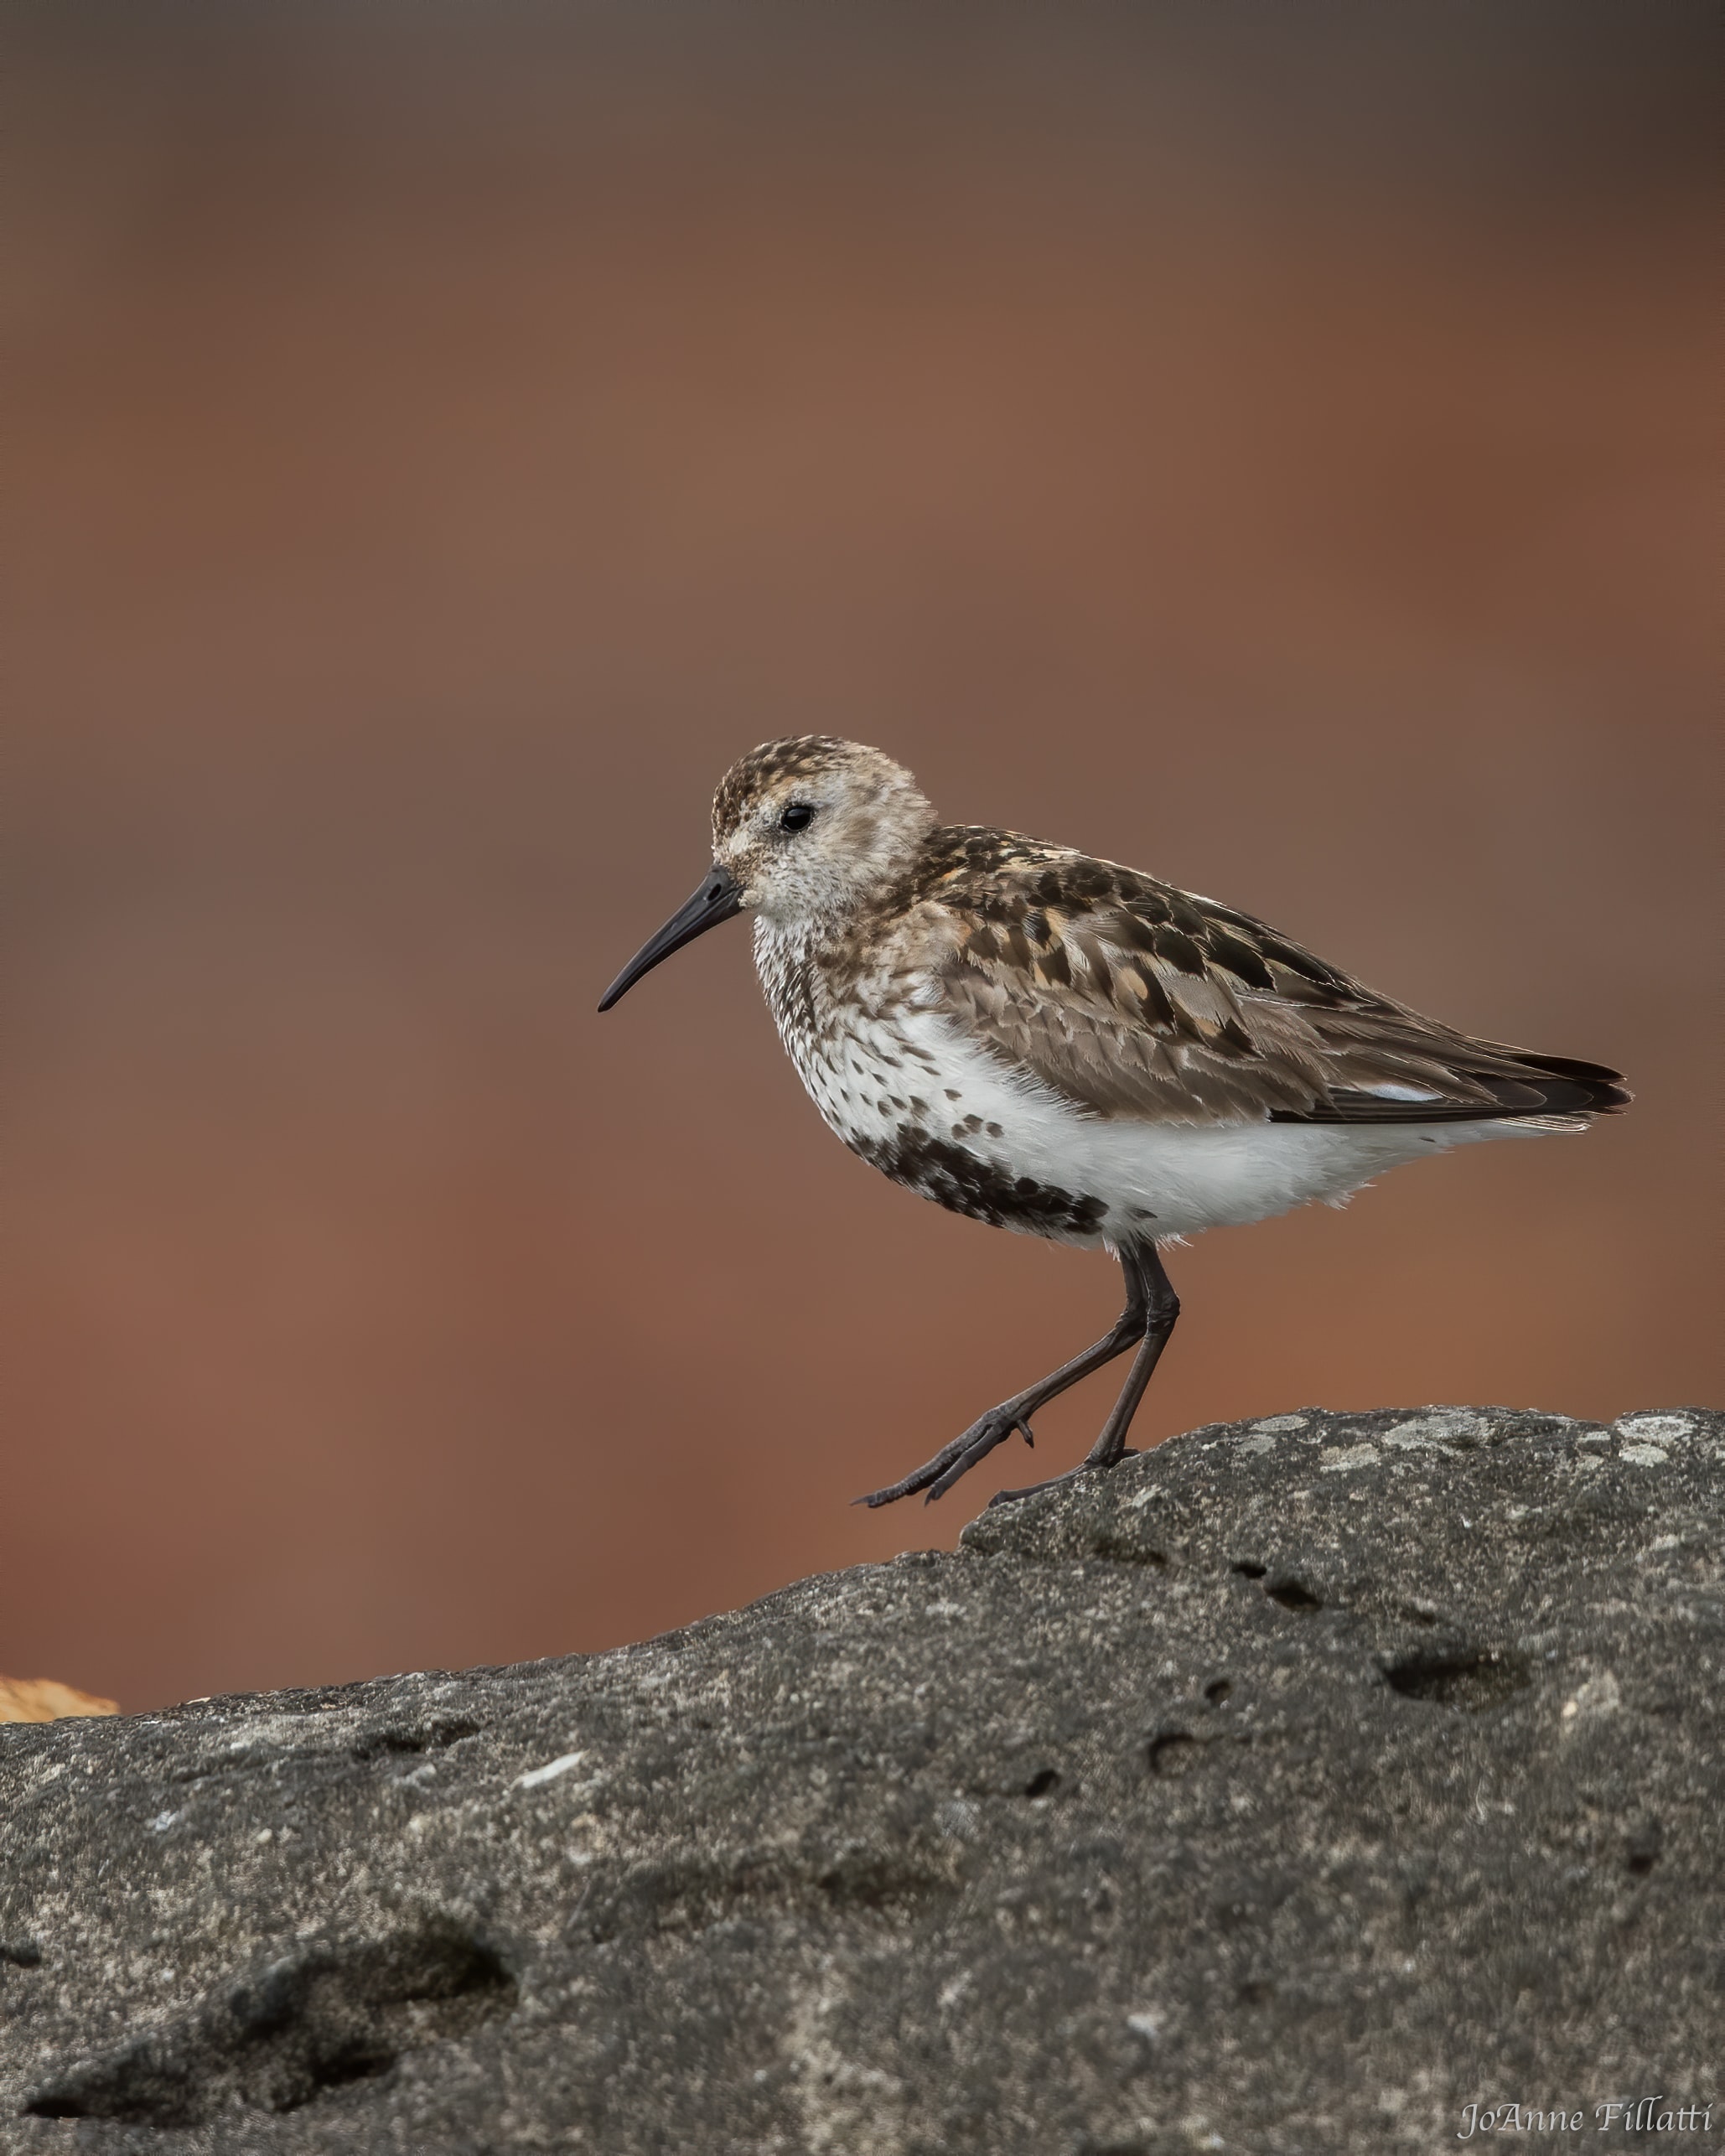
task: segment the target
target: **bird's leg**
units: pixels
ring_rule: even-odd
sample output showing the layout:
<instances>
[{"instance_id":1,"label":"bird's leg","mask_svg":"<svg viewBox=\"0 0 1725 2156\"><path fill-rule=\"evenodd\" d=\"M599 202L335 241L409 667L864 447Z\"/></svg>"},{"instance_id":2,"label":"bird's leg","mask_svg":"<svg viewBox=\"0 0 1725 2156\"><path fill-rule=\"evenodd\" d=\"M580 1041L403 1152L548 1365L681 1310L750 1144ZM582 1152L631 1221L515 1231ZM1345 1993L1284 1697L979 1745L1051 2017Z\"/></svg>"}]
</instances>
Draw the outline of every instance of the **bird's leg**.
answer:
<instances>
[{"instance_id":1,"label":"bird's leg","mask_svg":"<svg viewBox=\"0 0 1725 2156\"><path fill-rule=\"evenodd\" d=\"M1179 1314L1179 1301L1153 1245L1143 1250L1122 1253L1122 1264L1139 1269L1141 1343L1121 1392L1099 1436L1084 1462L1065 1475L1024 1489L998 1491L990 1500L991 1505L1009 1502L1090 1470L1113 1467L1125 1454L1127 1434L1133 1416Z\"/></svg>"},{"instance_id":2,"label":"bird's leg","mask_svg":"<svg viewBox=\"0 0 1725 2156\"><path fill-rule=\"evenodd\" d=\"M1135 1265L1123 1257L1128 1299L1121 1317L1105 1337L1037 1383L990 1410L921 1467L899 1482L855 1501L876 1508L926 1489L929 1502L937 1498L1017 1429L1031 1443L1030 1419L1042 1407L1144 1339L1147 1316L1142 1282Z\"/></svg>"}]
</instances>

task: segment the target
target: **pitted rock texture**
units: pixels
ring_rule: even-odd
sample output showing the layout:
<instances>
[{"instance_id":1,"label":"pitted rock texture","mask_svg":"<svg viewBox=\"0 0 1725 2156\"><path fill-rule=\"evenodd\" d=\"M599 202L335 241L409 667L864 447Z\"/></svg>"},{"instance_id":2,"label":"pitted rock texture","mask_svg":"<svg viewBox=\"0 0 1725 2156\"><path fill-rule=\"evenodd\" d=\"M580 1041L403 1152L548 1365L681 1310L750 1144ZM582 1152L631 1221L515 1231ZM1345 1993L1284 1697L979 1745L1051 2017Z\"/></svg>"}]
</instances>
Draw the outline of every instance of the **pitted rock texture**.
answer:
<instances>
[{"instance_id":1,"label":"pitted rock texture","mask_svg":"<svg viewBox=\"0 0 1725 2156\"><path fill-rule=\"evenodd\" d=\"M1454 2147L1466 2104L1592 2107L1655 2093L1724 2111L1725 1417L1691 1409L1628 1416L1610 1428L1497 1408L1292 1415L1193 1432L1100 1477L986 1512L961 1547L806 1581L744 1610L608 1656L202 1703L153 1716L0 1728L0 2148L8 2152L596 2152L603 2156L1149 2156L1204 2148L1287 2156Z\"/></svg>"}]
</instances>

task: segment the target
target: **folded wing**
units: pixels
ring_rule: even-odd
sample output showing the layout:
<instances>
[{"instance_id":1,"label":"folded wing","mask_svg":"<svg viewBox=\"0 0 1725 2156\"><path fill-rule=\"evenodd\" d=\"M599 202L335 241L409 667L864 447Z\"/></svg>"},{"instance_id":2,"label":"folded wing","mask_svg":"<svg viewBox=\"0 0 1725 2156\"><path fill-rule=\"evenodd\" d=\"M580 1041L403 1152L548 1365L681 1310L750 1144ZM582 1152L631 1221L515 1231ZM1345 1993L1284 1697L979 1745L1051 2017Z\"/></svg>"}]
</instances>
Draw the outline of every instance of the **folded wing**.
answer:
<instances>
[{"instance_id":1,"label":"folded wing","mask_svg":"<svg viewBox=\"0 0 1725 2156\"><path fill-rule=\"evenodd\" d=\"M1554 1118L1616 1111L1630 1099L1618 1074L1603 1067L1469 1038L1374 992L1252 918L1125 868L1002 833L966 831L925 893L959 930L945 937L938 972L943 1012L989 1053L1098 1115L1198 1124L1261 1120L1375 1124L1513 1117Z\"/></svg>"}]
</instances>

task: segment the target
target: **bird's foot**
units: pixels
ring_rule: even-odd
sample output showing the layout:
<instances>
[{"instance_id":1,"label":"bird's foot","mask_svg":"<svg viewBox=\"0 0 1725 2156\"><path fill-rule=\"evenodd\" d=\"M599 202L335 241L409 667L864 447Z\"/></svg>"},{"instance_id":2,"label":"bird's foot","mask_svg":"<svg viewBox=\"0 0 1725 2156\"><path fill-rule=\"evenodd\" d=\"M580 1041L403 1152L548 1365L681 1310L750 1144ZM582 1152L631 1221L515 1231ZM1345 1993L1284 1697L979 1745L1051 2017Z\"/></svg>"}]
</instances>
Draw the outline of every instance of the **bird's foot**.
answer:
<instances>
[{"instance_id":1,"label":"bird's foot","mask_svg":"<svg viewBox=\"0 0 1725 2156\"><path fill-rule=\"evenodd\" d=\"M988 1411L958 1438L951 1441L924 1465L899 1482L852 1501L874 1509L925 1490L925 1502L933 1502L1015 1431L1022 1434L1028 1447L1034 1443L1027 1411L1010 1402Z\"/></svg>"},{"instance_id":2,"label":"bird's foot","mask_svg":"<svg viewBox=\"0 0 1725 2156\"><path fill-rule=\"evenodd\" d=\"M1137 1455L1133 1449L1126 1448L1113 1459L1104 1462L1085 1461L1059 1476L1018 1489L997 1490L988 1500L988 1509L1071 1484L1084 1477L1104 1472L1118 1463L1119 1459Z\"/></svg>"}]
</instances>

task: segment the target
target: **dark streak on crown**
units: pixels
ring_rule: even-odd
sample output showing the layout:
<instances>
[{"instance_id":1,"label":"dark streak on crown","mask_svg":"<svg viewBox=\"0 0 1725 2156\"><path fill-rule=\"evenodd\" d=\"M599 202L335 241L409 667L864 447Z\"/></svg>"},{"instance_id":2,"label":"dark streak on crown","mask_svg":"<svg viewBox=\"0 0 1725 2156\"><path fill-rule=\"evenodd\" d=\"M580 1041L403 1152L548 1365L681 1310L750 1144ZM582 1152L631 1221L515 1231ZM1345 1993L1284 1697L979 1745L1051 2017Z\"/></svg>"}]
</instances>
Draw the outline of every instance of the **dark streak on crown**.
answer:
<instances>
[{"instance_id":1,"label":"dark streak on crown","mask_svg":"<svg viewBox=\"0 0 1725 2156\"><path fill-rule=\"evenodd\" d=\"M835 736L809 735L784 738L764 743L740 759L725 774L715 795L712 812L715 837L729 832L742 821L754 802L782 780L828 770L855 753L853 745Z\"/></svg>"}]
</instances>

